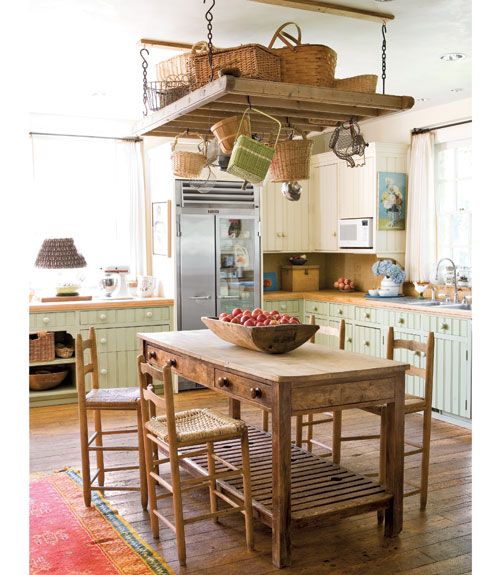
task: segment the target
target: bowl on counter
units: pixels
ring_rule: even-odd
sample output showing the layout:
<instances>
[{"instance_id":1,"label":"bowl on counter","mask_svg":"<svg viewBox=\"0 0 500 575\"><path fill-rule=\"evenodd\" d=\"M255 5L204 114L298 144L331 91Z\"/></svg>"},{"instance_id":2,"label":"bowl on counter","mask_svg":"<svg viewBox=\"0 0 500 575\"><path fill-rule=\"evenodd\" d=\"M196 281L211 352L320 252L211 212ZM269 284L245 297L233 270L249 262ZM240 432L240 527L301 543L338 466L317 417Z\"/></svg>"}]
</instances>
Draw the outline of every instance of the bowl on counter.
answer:
<instances>
[{"instance_id":1,"label":"bowl on counter","mask_svg":"<svg viewBox=\"0 0 500 575\"><path fill-rule=\"evenodd\" d=\"M379 290L377 289L370 289L369 288L368 293L371 297L375 297L379 295Z\"/></svg>"},{"instance_id":2,"label":"bowl on counter","mask_svg":"<svg viewBox=\"0 0 500 575\"><path fill-rule=\"evenodd\" d=\"M303 265L307 263L307 258L297 257L291 257L290 256L289 261L292 265Z\"/></svg>"}]
</instances>

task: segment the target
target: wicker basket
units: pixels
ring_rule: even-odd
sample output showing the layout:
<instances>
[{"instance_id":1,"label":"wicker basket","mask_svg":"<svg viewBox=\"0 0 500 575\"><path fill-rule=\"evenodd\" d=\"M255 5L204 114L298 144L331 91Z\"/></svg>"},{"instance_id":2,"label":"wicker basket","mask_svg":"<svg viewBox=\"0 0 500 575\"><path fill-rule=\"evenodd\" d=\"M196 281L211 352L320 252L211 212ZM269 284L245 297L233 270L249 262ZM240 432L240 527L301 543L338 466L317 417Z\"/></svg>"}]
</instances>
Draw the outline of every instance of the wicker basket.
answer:
<instances>
[{"instance_id":1,"label":"wicker basket","mask_svg":"<svg viewBox=\"0 0 500 575\"><path fill-rule=\"evenodd\" d=\"M37 332L39 333L29 335L29 362L40 362L51 361L55 359L55 355L54 332Z\"/></svg>"},{"instance_id":2,"label":"wicker basket","mask_svg":"<svg viewBox=\"0 0 500 575\"><path fill-rule=\"evenodd\" d=\"M238 130L238 136L231 155L227 171L233 175L255 184L262 182L265 178L269 169L281 131L281 124L278 120L253 107L252 111L260 114L269 118L278 124L278 132L273 147L252 139L245 135L241 134L241 129L246 116L251 111L247 107L240 121L240 126Z\"/></svg>"},{"instance_id":3,"label":"wicker basket","mask_svg":"<svg viewBox=\"0 0 500 575\"><path fill-rule=\"evenodd\" d=\"M333 87L337 56L336 52L327 46L316 44L301 44L301 28L293 22L287 22L277 29L268 47L281 58L281 82L312 85L322 87ZM291 24L297 28L297 38L282 30ZM278 38L286 45L282 48L272 48Z\"/></svg>"},{"instance_id":4,"label":"wicker basket","mask_svg":"<svg viewBox=\"0 0 500 575\"><path fill-rule=\"evenodd\" d=\"M51 389L58 386L64 380L68 373L68 369L59 369L55 368L51 370L47 369L41 369L29 374L29 390L40 391Z\"/></svg>"},{"instance_id":5,"label":"wicker basket","mask_svg":"<svg viewBox=\"0 0 500 575\"><path fill-rule=\"evenodd\" d=\"M248 44L225 49L213 49L214 80L220 71L226 69L237 69L242 77L279 82L281 81L281 63L279 55L259 44ZM208 50L199 51L193 47L190 62L192 82L194 88L198 88L210 82L211 71L208 59Z\"/></svg>"},{"instance_id":6,"label":"wicker basket","mask_svg":"<svg viewBox=\"0 0 500 575\"><path fill-rule=\"evenodd\" d=\"M157 64L156 71L157 79L167 81L172 78L181 77L186 77L190 82L192 73L191 60L193 51L196 52L200 50L207 52L208 48L208 45L206 41L200 41L193 45L191 52L186 52L172 57Z\"/></svg>"},{"instance_id":7,"label":"wicker basket","mask_svg":"<svg viewBox=\"0 0 500 575\"><path fill-rule=\"evenodd\" d=\"M72 346L68 346L64 344L60 343L59 343L55 345L55 353L57 357L66 359L69 358L73 357L74 353L74 347Z\"/></svg>"},{"instance_id":8,"label":"wicker basket","mask_svg":"<svg viewBox=\"0 0 500 575\"><path fill-rule=\"evenodd\" d=\"M215 136L219 144L219 146L223 154L230 155L232 151L237 136L241 118L241 116L231 116L220 121L213 125L210 129ZM242 124L240 133L250 137L250 121L248 117L246 117Z\"/></svg>"},{"instance_id":9,"label":"wicker basket","mask_svg":"<svg viewBox=\"0 0 500 575\"><path fill-rule=\"evenodd\" d=\"M366 75L361 75L340 79L335 79L333 87L337 90L369 93L375 93L376 91L378 76L371 74Z\"/></svg>"},{"instance_id":10,"label":"wicker basket","mask_svg":"<svg viewBox=\"0 0 500 575\"><path fill-rule=\"evenodd\" d=\"M302 139L279 142L276 146L276 152L273 158L270 168L272 182L284 182L304 180L309 179L310 163L313 142L302 135Z\"/></svg>"},{"instance_id":11,"label":"wicker basket","mask_svg":"<svg viewBox=\"0 0 500 575\"><path fill-rule=\"evenodd\" d=\"M206 152L206 143L204 138L198 134L194 134L202 140L198 146L199 152L181 151L176 151L177 142L179 138L187 134L187 132L184 132L176 136L172 145L172 152L173 174L178 177L187 178L197 178L200 174L207 161Z\"/></svg>"}]
</instances>

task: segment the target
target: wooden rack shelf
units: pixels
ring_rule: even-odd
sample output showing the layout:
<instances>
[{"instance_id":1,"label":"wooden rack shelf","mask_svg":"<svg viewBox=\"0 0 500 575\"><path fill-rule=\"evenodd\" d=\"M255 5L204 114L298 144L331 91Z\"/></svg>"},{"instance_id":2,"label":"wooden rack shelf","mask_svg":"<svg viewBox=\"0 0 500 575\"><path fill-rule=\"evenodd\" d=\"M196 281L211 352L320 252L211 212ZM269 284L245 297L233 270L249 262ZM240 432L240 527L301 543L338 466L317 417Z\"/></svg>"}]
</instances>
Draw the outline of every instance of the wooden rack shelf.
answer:
<instances>
[{"instance_id":1,"label":"wooden rack shelf","mask_svg":"<svg viewBox=\"0 0 500 575\"><path fill-rule=\"evenodd\" d=\"M326 128L336 126L337 122L352 119L358 121L410 109L414 106L414 98L407 96L401 96L342 91L336 89L297 84L256 80L225 75L194 91L173 103L151 114L136 124L135 136L174 136L186 130L206 135L211 135L210 126L222 119L236 114L240 114L250 105L278 118L284 127L291 125L298 130L305 132L321 132ZM268 133L275 130L275 124L263 118L252 117L252 125L257 132Z\"/></svg>"}]
</instances>

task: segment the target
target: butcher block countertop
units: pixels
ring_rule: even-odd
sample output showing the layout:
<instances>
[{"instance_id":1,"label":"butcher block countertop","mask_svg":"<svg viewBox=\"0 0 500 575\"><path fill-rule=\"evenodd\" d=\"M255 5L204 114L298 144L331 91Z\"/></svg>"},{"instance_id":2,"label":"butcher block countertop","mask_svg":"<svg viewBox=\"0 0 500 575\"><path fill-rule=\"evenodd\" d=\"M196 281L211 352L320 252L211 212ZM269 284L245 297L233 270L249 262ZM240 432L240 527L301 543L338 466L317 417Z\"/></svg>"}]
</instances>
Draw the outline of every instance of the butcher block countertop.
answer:
<instances>
[{"instance_id":1,"label":"butcher block countertop","mask_svg":"<svg viewBox=\"0 0 500 575\"><path fill-rule=\"evenodd\" d=\"M400 303L395 302L394 299L387 301L382 298L378 299L365 298L365 292L347 292L343 293L336 290L321 290L317 291L297 292L280 291L264 292L264 301L276 301L288 299L304 299L325 302L329 302L354 305L368 307L375 307L405 311L414 311L426 314L460 318L463 319L469 319L473 316L471 310L456 309L437 306L424 306L420 304Z\"/></svg>"},{"instance_id":2,"label":"butcher block countertop","mask_svg":"<svg viewBox=\"0 0 500 575\"><path fill-rule=\"evenodd\" d=\"M32 301L29 306L29 313L40 312L86 310L102 309L125 308L150 307L160 307L173 305L175 300L156 297L149 298L135 298L119 300L106 300L98 298L86 301L42 302L36 301Z\"/></svg>"}]
</instances>

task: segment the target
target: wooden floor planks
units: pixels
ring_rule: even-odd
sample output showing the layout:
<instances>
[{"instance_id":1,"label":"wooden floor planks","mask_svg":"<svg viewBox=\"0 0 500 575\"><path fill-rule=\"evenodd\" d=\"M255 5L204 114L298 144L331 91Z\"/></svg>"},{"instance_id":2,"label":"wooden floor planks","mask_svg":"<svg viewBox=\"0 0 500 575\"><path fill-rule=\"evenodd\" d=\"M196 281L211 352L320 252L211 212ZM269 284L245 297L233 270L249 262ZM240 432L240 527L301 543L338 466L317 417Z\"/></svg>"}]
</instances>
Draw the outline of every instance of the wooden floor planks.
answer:
<instances>
[{"instance_id":1,"label":"wooden floor planks","mask_svg":"<svg viewBox=\"0 0 500 575\"><path fill-rule=\"evenodd\" d=\"M418 575L464 575L471 572L471 432L438 420L433 422L428 508L424 514L419 511L418 497L405 498L405 519L403 532L396 539L385 539L373 513L332 520L326 526L295 529L292 538L293 566L280 572L296 575L385 575L395 573ZM264 575L280 573L271 564L271 530L260 522L255 523L256 552L249 552L245 549L243 520L236 516L223 519L219 525L209 521L187 526L187 568L179 568L173 534L164 528L158 542L151 538L147 513L143 512L136 493L110 493L106 496L149 544L162 553L177 573L194 575ZM49 472L69 466L80 467L77 409L75 405L31 409L31 470ZM342 465L360 475L374 471L378 463L378 446L376 441L344 443ZM177 396L178 409L210 406L224 411L227 402L213 392L201 390L182 393ZM345 429L350 433L377 431L378 419L357 409L344 414ZM187 515L209 508L208 494L193 490L186 497ZM266 493L269 464L264 457L254 463L259 485L255 488L261 493ZM116 412L105 416L104 423L111 428L133 422L129 414ZM322 476L313 466L299 457L295 463L299 472L313 479ZM242 416L248 423L259 426L260 410L243 405ZM407 417L407 436L418 440L420 415ZM419 459L414 457L406 461L407 479L418 481ZM330 426L317 426L318 439L328 442ZM121 464L130 460L131 454L113 455ZM171 503L164 499L161 504L169 510ZM118 477L125 483L134 476ZM118 440L110 436L110 443Z\"/></svg>"}]
</instances>

